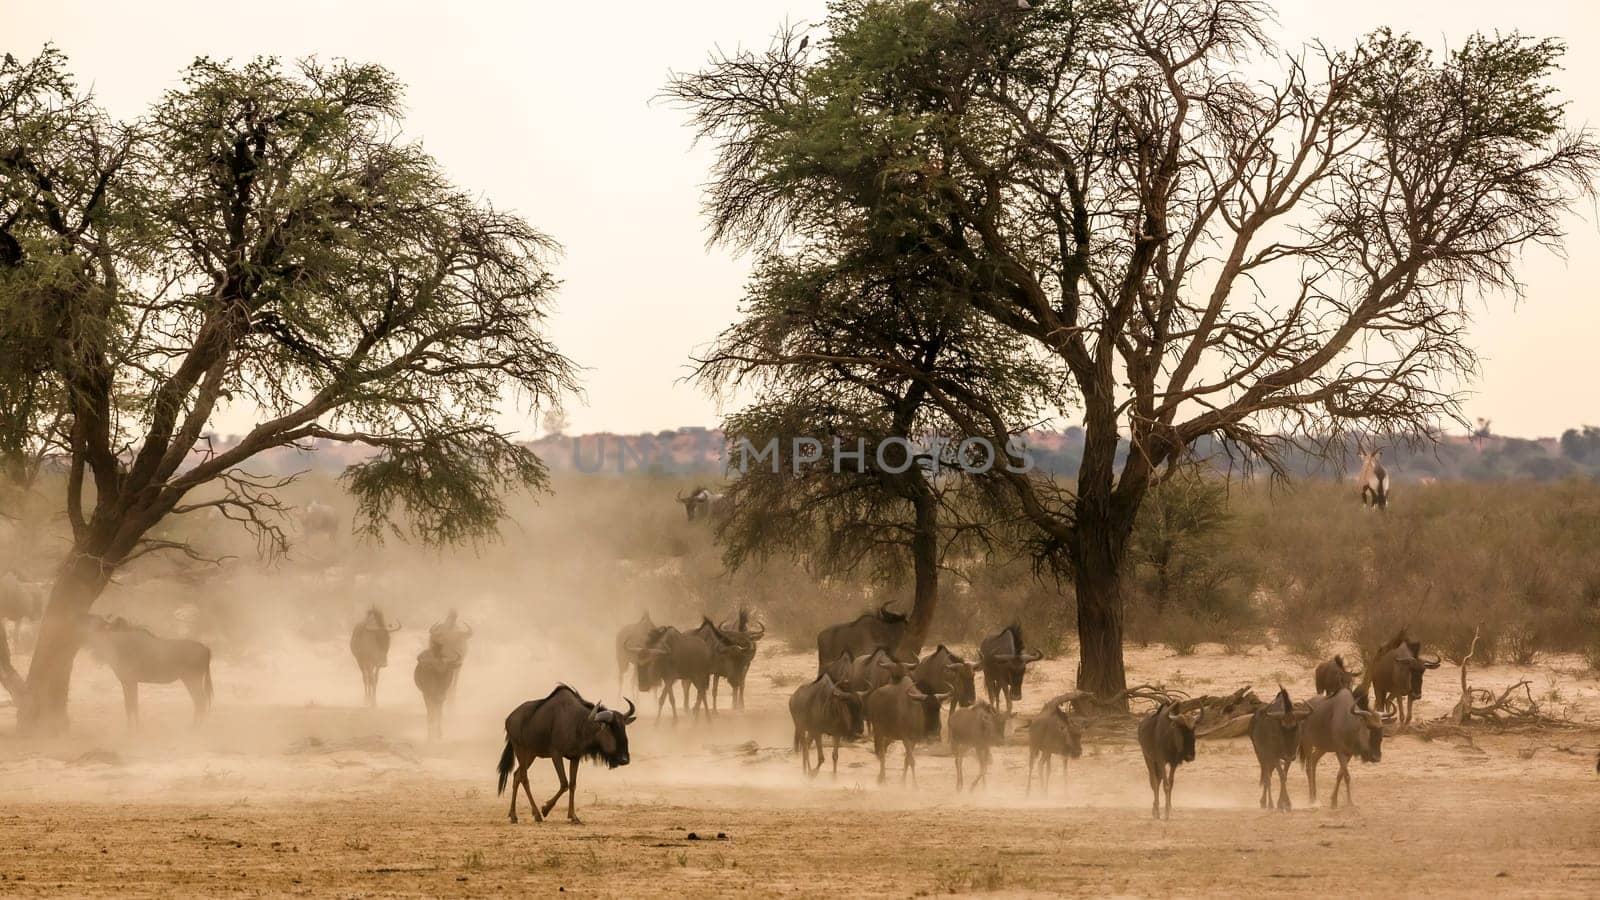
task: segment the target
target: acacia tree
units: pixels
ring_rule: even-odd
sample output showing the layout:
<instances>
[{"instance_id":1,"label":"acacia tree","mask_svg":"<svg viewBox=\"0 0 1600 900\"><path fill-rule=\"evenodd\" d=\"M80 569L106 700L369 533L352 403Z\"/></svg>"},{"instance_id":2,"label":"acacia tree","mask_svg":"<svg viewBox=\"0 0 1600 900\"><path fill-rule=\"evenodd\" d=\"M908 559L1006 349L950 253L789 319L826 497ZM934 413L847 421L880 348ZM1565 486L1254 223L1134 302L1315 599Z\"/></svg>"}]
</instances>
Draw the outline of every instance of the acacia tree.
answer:
<instances>
[{"instance_id":1,"label":"acacia tree","mask_svg":"<svg viewBox=\"0 0 1600 900\"><path fill-rule=\"evenodd\" d=\"M509 390L541 403L573 387L573 367L540 332L554 282L544 264L552 243L520 218L488 207L452 185L422 149L398 137L400 86L381 67L304 61L289 69L270 59L236 65L201 59L143 119L120 128L115 168L74 149L27 138L11 146L12 171L33 172L32 200L10 213L7 229L24 260L52 278L15 274L2 295L8 321L47 317L48 365L62 387L71 549L57 571L26 682L9 676L24 729L52 731L64 726L67 690L83 619L118 567L148 552L193 549L149 534L165 518L212 509L250 530L271 554L287 547L278 492L288 479L255 477L244 467L261 452L317 439L364 444L378 452L343 475L367 534L404 533L435 543L490 535L503 513L501 490L545 486L543 462L490 424L496 405ZM227 402L259 410L262 418L235 445L219 449L206 438L212 416ZM83 218L63 230L51 219L63 186L103 171L93 205L79 189L71 195ZM33 102L52 112L72 105L103 122L88 100L70 95L64 73Z\"/></svg>"},{"instance_id":2,"label":"acacia tree","mask_svg":"<svg viewBox=\"0 0 1600 900\"><path fill-rule=\"evenodd\" d=\"M730 566L735 568L777 550L798 550L822 573L841 572L871 564L880 579L893 584L909 569L913 584L907 652L920 653L937 608L940 574L948 553L989 547L994 523L1011 514L987 480L965 478L962 471L1000 464L999 454L976 444L964 447L940 407L927 399L928 381L987 377L993 388L1010 390L1007 405L1016 410L1040 403L1047 389L1047 375L961 303L903 294L909 279L873 269L877 254L847 249L840 234L827 252L770 258L752 281L741 320L726 330L700 365L699 378L716 393L753 387L756 400L727 419L723 430L739 447L772 448L771 464L735 453L739 472L730 489L732 511L718 529ZM894 258L896 271L914 264L914 254ZM1004 380L988 376L1002 363L1010 363ZM916 370L917 378L897 373L896 365Z\"/></svg>"},{"instance_id":3,"label":"acacia tree","mask_svg":"<svg viewBox=\"0 0 1600 900\"><path fill-rule=\"evenodd\" d=\"M825 39L806 48L788 31L766 52L724 54L671 86L720 153L708 200L715 238L778 254L841 226L892 236L938 256L973 310L1049 355L1070 380L1086 434L1074 495L1060 499L1039 476L998 472L1075 583L1081 653L1078 687L1112 700L1123 696L1122 586L1130 534L1147 491L1207 437L1281 473L1283 454L1300 437L1356 430L1426 435L1461 415L1455 380L1476 367L1466 336L1470 302L1482 294L1517 291L1515 261L1529 245L1558 247L1573 199L1591 194L1597 151L1589 134L1566 127L1561 103L1545 82L1563 52L1560 43L1514 35L1473 38L1438 58L1413 39L1379 31L1343 53L1318 45L1280 54L1263 34L1271 9L1251 0L1053 0L1026 8L993 0L837 0ZM978 380L930 379L929 395L963 432L1004 437L1021 421ZM1265 82L1239 74L1244 65L1278 72Z\"/></svg>"}]
</instances>

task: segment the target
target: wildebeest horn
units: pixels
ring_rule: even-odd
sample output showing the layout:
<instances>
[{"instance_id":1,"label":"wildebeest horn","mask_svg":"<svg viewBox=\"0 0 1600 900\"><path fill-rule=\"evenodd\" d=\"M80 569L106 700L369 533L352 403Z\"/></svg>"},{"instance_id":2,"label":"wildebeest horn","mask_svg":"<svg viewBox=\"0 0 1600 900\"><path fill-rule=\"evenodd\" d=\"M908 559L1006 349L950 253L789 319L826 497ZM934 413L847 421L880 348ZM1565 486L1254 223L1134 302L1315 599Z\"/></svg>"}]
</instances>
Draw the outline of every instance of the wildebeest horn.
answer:
<instances>
[{"instance_id":1,"label":"wildebeest horn","mask_svg":"<svg viewBox=\"0 0 1600 900\"><path fill-rule=\"evenodd\" d=\"M1025 649L1022 654L1021 657L1025 664L1037 661L1043 658L1043 654L1037 650Z\"/></svg>"},{"instance_id":2,"label":"wildebeest horn","mask_svg":"<svg viewBox=\"0 0 1600 900\"><path fill-rule=\"evenodd\" d=\"M469 623L464 621L460 623L463 631L469 636L472 635L473 631Z\"/></svg>"},{"instance_id":3,"label":"wildebeest horn","mask_svg":"<svg viewBox=\"0 0 1600 900\"><path fill-rule=\"evenodd\" d=\"M635 717L635 707L633 701L629 698L625 698L625 702L627 703L628 709L624 716L625 723L630 723L634 721Z\"/></svg>"},{"instance_id":4,"label":"wildebeest horn","mask_svg":"<svg viewBox=\"0 0 1600 900\"><path fill-rule=\"evenodd\" d=\"M899 664L897 661L891 661L890 659L880 658L876 661L878 666L888 669L895 669Z\"/></svg>"},{"instance_id":5,"label":"wildebeest horn","mask_svg":"<svg viewBox=\"0 0 1600 900\"><path fill-rule=\"evenodd\" d=\"M1436 653L1434 653L1432 662L1426 659L1420 660L1426 668L1431 669L1438 668L1442 663L1442 658Z\"/></svg>"},{"instance_id":6,"label":"wildebeest horn","mask_svg":"<svg viewBox=\"0 0 1600 900\"><path fill-rule=\"evenodd\" d=\"M387 629L391 632L396 632L401 629L401 624L397 619L392 626Z\"/></svg>"},{"instance_id":7,"label":"wildebeest horn","mask_svg":"<svg viewBox=\"0 0 1600 900\"><path fill-rule=\"evenodd\" d=\"M914 685L907 688L907 696L911 699L920 701L923 700L928 699L928 696L920 691Z\"/></svg>"},{"instance_id":8,"label":"wildebeest horn","mask_svg":"<svg viewBox=\"0 0 1600 900\"><path fill-rule=\"evenodd\" d=\"M947 663L945 667L947 671L954 672L960 671L970 666L970 663L963 661L957 661L959 662Z\"/></svg>"},{"instance_id":9,"label":"wildebeest horn","mask_svg":"<svg viewBox=\"0 0 1600 900\"><path fill-rule=\"evenodd\" d=\"M758 620L753 623L761 628L759 631L747 631L746 634L753 639L758 639L764 635L766 627L763 623Z\"/></svg>"},{"instance_id":10,"label":"wildebeest horn","mask_svg":"<svg viewBox=\"0 0 1600 900\"><path fill-rule=\"evenodd\" d=\"M989 658L999 663L1010 663L1014 661L1018 658L1016 654L997 654Z\"/></svg>"}]
</instances>

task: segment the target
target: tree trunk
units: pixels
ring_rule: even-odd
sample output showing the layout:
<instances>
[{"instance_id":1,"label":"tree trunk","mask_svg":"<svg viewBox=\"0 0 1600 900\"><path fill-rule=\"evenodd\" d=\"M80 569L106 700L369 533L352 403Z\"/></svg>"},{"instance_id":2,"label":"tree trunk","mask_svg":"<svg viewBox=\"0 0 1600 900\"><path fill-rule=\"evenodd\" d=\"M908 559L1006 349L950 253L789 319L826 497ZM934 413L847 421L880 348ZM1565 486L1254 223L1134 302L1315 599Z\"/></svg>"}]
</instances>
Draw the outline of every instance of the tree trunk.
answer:
<instances>
[{"instance_id":1,"label":"tree trunk","mask_svg":"<svg viewBox=\"0 0 1600 900\"><path fill-rule=\"evenodd\" d=\"M19 731L25 734L49 736L63 733L67 726L67 700L73 665L82 640L82 619L106 586L109 574L94 556L75 551L59 572L43 616L22 697L17 698Z\"/></svg>"},{"instance_id":2,"label":"tree trunk","mask_svg":"<svg viewBox=\"0 0 1600 900\"><path fill-rule=\"evenodd\" d=\"M919 655L927 639L938 602L939 533L938 526L938 499L931 490L925 490L914 501L916 525L911 541L914 570L914 593L909 629L902 652Z\"/></svg>"},{"instance_id":3,"label":"tree trunk","mask_svg":"<svg viewBox=\"0 0 1600 900\"><path fill-rule=\"evenodd\" d=\"M1127 686L1123 655L1123 606L1120 565L1103 554L1089 554L1075 566L1074 578L1076 593L1080 656L1076 687L1102 698L1118 698L1107 705L1126 709L1126 698L1121 696Z\"/></svg>"}]
</instances>

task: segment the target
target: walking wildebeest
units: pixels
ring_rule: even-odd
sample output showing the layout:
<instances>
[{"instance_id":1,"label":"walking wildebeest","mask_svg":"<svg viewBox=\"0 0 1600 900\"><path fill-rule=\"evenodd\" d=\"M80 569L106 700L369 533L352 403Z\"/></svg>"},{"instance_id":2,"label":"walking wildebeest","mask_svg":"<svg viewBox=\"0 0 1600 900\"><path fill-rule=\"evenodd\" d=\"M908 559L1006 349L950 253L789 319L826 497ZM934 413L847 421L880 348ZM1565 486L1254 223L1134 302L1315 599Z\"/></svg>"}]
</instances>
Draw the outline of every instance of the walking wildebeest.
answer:
<instances>
[{"instance_id":1,"label":"walking wildebeest","mask_svg":"<svg viewBox=\"0 0 1600 900\"><path fill-rule=\"evenodd\" d=\"M350 640L350 648L361 672L364 688L364 704L369 707L375 707L378 681L381 668L386 667L392 633L399 630L401 626L398 621L391 626L387 624L381 611L376 606L369 608L363 620L354 627Z\"/></svg>"},{"instance_id":2,"label":"walking wildebeest","mask_svg":"<svg viewBox=\"0 0 1600 900\"><path fill-rule=\"evenodd\" d=\"M1318 694L1329 696L1336 694L1339 690L1352 688L1356 679L1362 676L1362 672L1350 672L1341 656L1337 655L1319 664L1314 671L1315 688Z\"/></svg>"},{"instance_id":3,"label":"walking wildebeest","mask_svg":"<svg viewBox=\"0 0 1600 900\"><path fill-rule=\"evenodd\" d=\"M1011 712L1013 702L1021 699L1026 666L1042 658L1042 654L1035 650L1025 649L1021 630L1018 625L1012 624L1001 631L984 639L980 644L979 665L983 673L986 693L991 704L998 706L1002 692L1005 697L1007 714Z\"/></svg>"},{"instance_id":4,"label":"walking wildebeest","mask_svg":"<svg viewBox=\"0 0 1600 900\"><path fill-rule=\"evenodd\" d=\"M461 658L432 643L418 654L414 675L414 682L423 696L427 713L429 739L442 739L442 716L449 688L461 664Z\"/></svg>"},{"instance_id":5,"label":"walking wildebeest","mask_svg":"<svg viewBox=\"0 0 1600 900\"><path fill-rule=\"evenodd\" d=\"M712 492L703 486L699 486L686 497L680 494L675 499L685 507L687 520L693 522L698 520L709 521L726 513L729 501L725 495Z\"/></svg>"},{"instance_id":6,"label":"walking wildebeest","mask_svg":"<svg viewBox=\"0 0 1600 900\"><path fill-rule=\"evenodd\" d=\"M853 657L867 655L878 649L884 649L892 656L901 658L902 645L909 631L909 620L907 616L887 611L888 604L883 604L874 612L864 613L852 622L833 625L821 630L818 635L818 672L845 650Z\"/></svg>"},{"instance_id":7,"label":"walking wildebeest","mask_svg":"<svg viewBox=\"0 0 1600 900\"><path fill-rule=\"evenodd\" d=\"M429 630L429 646L438 650L441 656L454 658L455 662L449 676L446 688L448 698L453 700L460 670L466 656L468 642L473 632L471 626L464 622L458 622L458 611L452 608L444 620L431 626Z\"/></svg>"},{"instance_id":8,"label":"walking wildebeest","mask_svg":"<svg viewBox=\"0 0 1600 900\"><path fill-rule=\"evenodd\" d=\"M868 694L866 704L866 718L873 728L874 751L880 763L879 783L886 781L886 755L889 744L900 740L905 754L902 775L903 784L908 770L915 786L914 744L926 740L938 740L940 733L940 713L945 695L925 694L917 689L913 681L903 677L894 683L882 686Z\"/></svg>"},{"instance_id":9,"label":"walking wildebeest","mask_svg":"<svg viewBox=\"0 0 1600 900\"><path fill-rule=\"evenodd\" d=\"M639 662L629 646L643 647L656 627L647 610L639 620L620 629L616 637L615 651L618 668L618 691L622 691L625 675L630 664L634 667L636 678L636 689L643 690L638 688Z\"/></svg>"},{"instance_id":10,"label":"walking wildebeest","mask_svg":"<svg viewBox=\"0 0 1600 900\"><path fill-rule=\"evenodd\" d=\"M1365 508L1386 509L1389 494L1390 482L1388 474L1381 462L1382 448L1373 451L1361 453L1362 465L1359 480L1362 501Z\"/></svg>"},{"instance_id":11,"label":"walking wildebeest","mask_svg":"<svg viewBox=\"0 0 1600 900\"><path fill-rule=\"evenodd\" d=\"M1411 721L1414 701L1421 699L1424 673L1441 665L1442 661L1436 654L1432 662L1421 657L1421 642L1409 640L1404 628L1394 638L1384 644L1367 667L1366 679L1371 682L1376 709L1381 714L1392 700L1401 727L1407 727Z\"/></svg>"},{"instance_id":12,"label":"walking wildebeest","mask_svg":"<svg viewBox=\"0 0 1600 900\"><path fill-rule=\"evenodd\" d=\"M520 782L537 821L542 822L564 792L568 797L568 820L574 824L582 824L575 812L577 771L580 759L586 758L613 768L628 765L630 759L626 726L635 722L635 707L630 699L625 713L587 702L573 688L559 683L546 698L523 702L509 714L505 722L507 740L498 765L498 795L503 794L515 763L515 776L511 783L510 823L518 823L516 790ZM560 784L559 791L540 809L532 797L527 770L536 758L551 758ZM568 763L568 771L563 771L563 759Z\"/></svg>"},{"instance_id":13,"label":"walking wildebeest","mask_svg":"<svg viewBox=\"0 0 1600 900\"><path fill-rule=\"evenodd\" d=\"M663 705L671 703L673 721L677 722L677 703L673 692L675 683L682 682L686 711L695 716L703 712L709 718L710 712L706 696L712 671L719 663L716 656L736 652L736 648L714 628L704 629L709 620L703 620L702 630L687 634L670 625L654 629L645 647L630 646L638 659L641 691L659 686L657 722ZM697 694L691 706L689 699L689 690L692 686Z\"/></svg>"},{"instance_id":14,"label":"walking wildebeest","mask_svg":"<svg viewBox=\"0 0 1600 900\"><path fill-rule=\"evenodd\" d=\"M962 790L964 777L963 760L968 749L974 750L979 766L979 775L971 782L971 789L975 791L979 783L985 780L992 758L991 747L1004 744L1007 716L985 701L979 701L972 705L951 711L949 719L950 742L957 774L956 790Z\"/></svg>"},{"instance_id":15,"label":"walking wildebeest","mask_svg":"<svg viewBox=\"0 0 1600 900\"><path fill-rule=\"evenodd\" d=\"M952 713L956 708L971 706L976 700L974 675L975 667L973 663L963 659L951 651L944 644L939 644L935 650L910 670L909 674L923 693L949 693Z\"/></svg>"},{"instance_id":16,"label":"walking wildebeest","mask_svg":"<svg viewBox=\"0 0 1600 900\"><path fill-rule=\"evenodd\" d=\"M1318 762L1325 753L1336 753L1340 767L1331 798L1331 806L1337 809L1339 783L1343 781L1348 802L1353 805L1350 788L1349 760L1353 757L1372 763L1380 762L1383 736L1383 722L1380 714L1367 708L1365 695L1358 697L1346 688L1331 697L1316 697L1310 703L1311 711L1302 722L1299 747L1299 758L1306 772L1310 802L1316 803L1316 770Z\"/></svg>"},{"instance_id":17,"label":"walking wildebeest","mask_svg":"<svg viewBox=\"0 0 1600 900\"><path fill-rule=\"evenodd\" d=\"M138 685L142 683L163 684L181 680L192 698L195 722L202 720L211 706L213 687L210 671L211 652L205 644L193 640L162 638L119 617L107 618L91 615L86 617L86 641L92 655L110 667L122 685L127 721L130 729L138 726Z\"/></svg>"},{"instance_id":18,"label":"walking wildebeest","mask_svg":"<svg viewBox=\"0 0 1600 900\"><path fill-rule=\"evenodd\" d=\"M1294 706L1286 690L1281 687L1274 700L1254 713L1250 721L1249 734L1260 768L1259 778L1262 791L1259 805L1264 809L1272 809L1271 792L1272 777L1275 771L1279 779L1279 795L1277 809L1286 811L1292 808L1287 789L1287 771L1299 752L1301 724L1308 712Z\"/></svg>"},{"instance_id":19,"label":"walking wildebeest","mask_svg":"<svg viewBox=\"0 0 1600 900\"><path fill-rule=\"evenodd\" d=\"M744 709L744 683L757 650L757 643L764 636L765 625L758 630L751 630L748 610L740 609L737 624L713 625L709 619L703 619L702 625L695 632L716 651L725 644L728 649L714 653L711 680L711 710L718 710L718 680L726 680L729 684L734 709ZM718 640L713 644L713 635Z\"/></svg>"},{"instance_id":20,"label":"walking wildebeest","mask_svg":"<svg viewBox=\"0 0 1600 900\"><path fill-rule=\"evenodd\" d=\"M38 622L42 616L45 590L44 586L25 582L13 572L0 573L0 628L4 628L8 621L13 625L12 643L20 643L22 623L26 621Z\"/></svg>"},{"instance_id":21,"label":"walking wildebeest","mask_svg":"<svg viewBox=\"0 0 1600 900\"><path fill-rule=\"evenodd\" d=\"M865 694L841 688L829 675L824 674L796 689L788 703L794 726L794 749L801 754L804 772L812 777L819 771L824 758L823 737L833 737L833 776L837 775L839 747L842 740L856 740L862 736L864 720L863 706ZM815 767L811 765L809 753L813 742L818 755Z\"/></svg>"},{"instance_id":22,"label":"walking wildebeest","mask_svg":"<svg viewBox=\"0 0 1600 900\"><path fill-rule=\"evenodd\" d=\"M1068 702L1090 695L1084 692L1074 691L1050 699L1026 725L1029 735L1028 779L1026 793L1030 794L1036 761L1042 757L1041 776L1042 792L1048 794L1052 755L1063 757L1063 779L1067 777L1069 761L1082 757L1081 729L1064 707Z\"/></svg>"},{"instance_id":23,"label":"walking wildebeest","mask_svg":"<svg viewBox=\"0 0 1600 900\"><path fill-rule=\"evenodd\" d=\"M302 532L307 539L325 535L330 541L338 541L341 523L341 519L334 507L313 500L304 511L301 517Z\"/></svg>"},{"instance_id":24,"label":"walking wildebeest","mask_svg":"<svg viewBox=\"0 0 1600 900\"><path fill-rule=\"evenodd\" d=\"M1172 791L1176 768L1184 762L1192 762L1195 758L1195 727L1202 711L1198 708L1185 713L1178 713L1178 704L1174 702L1161 705L1138 724L1137 735L1144 758L1153 795L1152 814L1153 818L1162 818L1162 794L1165 793L1165 818L1170 819Z\"/></svg>"}]
</instances>

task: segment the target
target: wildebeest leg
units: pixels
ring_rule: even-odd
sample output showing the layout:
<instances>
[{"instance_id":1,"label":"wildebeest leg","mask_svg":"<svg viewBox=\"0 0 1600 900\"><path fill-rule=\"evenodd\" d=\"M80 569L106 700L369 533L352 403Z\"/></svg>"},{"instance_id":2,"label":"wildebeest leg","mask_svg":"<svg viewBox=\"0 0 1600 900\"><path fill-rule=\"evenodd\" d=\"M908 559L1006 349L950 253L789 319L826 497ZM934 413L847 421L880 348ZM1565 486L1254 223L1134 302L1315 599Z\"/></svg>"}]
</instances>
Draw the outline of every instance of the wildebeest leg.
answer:
<instances>
[{"instance_id":1,"label":"wildebeest leg","mask_svg":"<svg viewBox=\"0 0 1600 900\"><path fill-rule=\"evenodd\" d=\"M1289 762L1280 760L1278 764L1279 790L1278 809L1284 811L1292 810L1292 806L1287 787L1287 773L1290 766Z\"/></svg>"},{"instance_id":2,"label":"wildebeest leg","mask_svg":"<svg viewBox=\"0 0 1600 900\"><path fill-rule=\"evenodd\" d=\"M570 775L568 782L568 797L569 805L568 814L569 824L582 825L581 820L576 816L575 808L577 772L579 767L580 758L573 758L569 761Z\"/></svg>"},{"instance_id":3,"label":"wildebeest leg","mask_svg":"<svg viewBox=\"0 0 1600 900\"><path fill-rule=\"evenodd\" d=\"M1314 806L1317 802L1316 787L1316 768L1321 756L1321 752L1314 752L1304 757L1304 766L1308 782L1308 789L1309 803Z\"/></svg>"},{"instance_id":4,"label":"wildebeest leg","mask_svg":"<svg viewBox=\"0 0 1600 900\"><path fill-rule=\"evenodd\" d=\"M824 734L820 731L815 734L815 746L817 753L817 757L814 768L815 773L820 773L820 768L824 761Z\"/></svg>"},{"instance_id":5,"label":"wildebeest leg","mask_svg":"<svg viewBox=\"0 0 1600 900\"><path fill-rule=\"evenodd\" d=\"M1046 750L1043 755L1043 763L1041 777L1041 794L1048 797L1048 786L1051 775L1053 754Z\"/></svg>"},{"instance_id":6,"label":"wildebeest leg","mask_svg":"<svg viewBox=\"0 0 1600 900\"><path fill-rule=\"evenodd\" d=\"M1176 764L1168 765L1165 775L1163 784L1165 797L1165 803L1164 818L1170 821L1171 805L1171 797L1175 776L1175 772Z\"/></svg>"},{"instance_id":7,"label":"wildebeest leg","mask_svg":"<svg viewBox=\"0 0 1600 900\"><path fill-rule=\"evenodd\" d=\"M975 792L979 784L985 780L991 757L990 750L986 747L981 746L976 750L979 767L979 772L978 776L972 783L971 790Z\"/></svg>"},{"instance_id":8,"label":"wildebeest leg","mask_svg":"<svg viewBox=\"0 0 1600 900\"><path fill-rule=\"evenodd\" d=\"M711 708L713 711L717 710L719 701L718 695L719 691L720 680L719 676L713 675L711 679Z\"/></svg>"},{"instance_id":9,"label":"wildebeest leg","mask_svg":"<svg viewBox=\"0 0 1600 900\"><path fill-rule=\"evenodd\" d=\"M1031 788L1033 777L1036 754L1036 752L1030 747L1028 763L1028 778L1026 790L1026 795L1031 795Z\"/></svg>"},{"instance_id":10,"label":"wildebeest leg","mask_svg":"<svg viewBox=\"0 0 1600 900\"><path fill-rule=\"evenodd\" d=\"M1161 789L1163 778L1161 764L1151 764L1147 763L1147 775L1153 795L1152 806L1152 818L1160 819L1160 803Z\"/></svg>"},{"instance_id":11,"label":"wildebeest leg","mask_svg":"<svg viewBox=\"0 0 1600 900\"><path fill-rule=\"evenodd\" d=\"M834 735L833 739L832 756L832 776L835 780L837 776L837 770L839 755L839 749L841 740L838 735ZM819 760L819 769L820 767L820 758Z\"/></svg>"},{"instance_id":12,"label":"wildebeest leg","mask_svg":"<svg viewBox=\"0 0 1600 900\"><path fill-rule=\"evenodd\" d=\"M955 767L957 775L956 790L961 791L964 785L963 759L964 755L964 747L953 751Z\"/></svg>"},{"instance_id":13,"label":"wildebeest leg","mask_svg":"<svg viewBox=\"0 0 1600 900\"><path fill-rule=\"evenodd\" d=\"M911 776L912 785L915 789L917 785L916 781L914 751L912 742L908 740L903 740L904 758L902 773L902 784L904 785L908 770Z\"/></svg>"},{"instance_id":14,"label":"wildebeest leg","mask_svg":"<svg viewBox=\"0 0 1600 900\"><path fill-rule=\"evenodd\" d=\"M204 719L206 711L206 701L203 678L192 678L184 678L184 684L191 697L194 708L194 720L196 725Z\"/></svg>"},{"instance_id":15,"label":"wildebeest leg","mask_svg":"<svg viewBox=\"0 0 1600 900\"><path fill-rule=\"evenodd\" d=\"M138 706L138 683L134 681L121 681L124 697L126 722L129 730L137 730L139 717Z\"/></svg>"},{"instance_id":16,"label":"wildebeest leg","mask_svg":"<svg viewBox=\"0 0 1600 900\"><path fill-rule=\"evenodd\" d=\"M880 763L880 771L877 779L879 784L883 784L886 780L886 762L887 742L882 737L880 733L873 736L874 744L874 752Z\"/></svg>"},{"instance_id":17,"label":"wildebeest leg","mask_svg":"<svg viewBox=\"0 0 1600 900\"><path fill-rule=\"evenodd\" d=\"M1340 771L1335 783L1332 799L1332 808L1338 808L1338 794L1341 780L1345 786L1347 805L1353 806L1353 799L1350 794L1350 774L1348 768L1350 758L1348 754L1339 753L1337 757L1340 765Z\"/></svg>"},{"instance_id":18,"label":"wildebeest leg","mask_svg":"<svg viewBox=\"0 0 1600 900\"><path fill-rule=\"evenodd\" d=\"M562 757L556 756L552 760L560 785L557 792L542 808L543 815L548 816L556 803L564 793L568 791L569 787L567 775L563 765Z\"/></svg>"},{"instance_id":19,"label":"wildebeest leg","mask_svg":"<svg viewBox=\"0 0 1600 900\"><path fill-rule=\"evenodd\" d=\"M1268 764L1263 762L1260 766L1259 780L1261 788L1259 803L1260 808L1267 809L1271 807L1271 791L1272 769Z\"/></svg>"}]
</instances>

